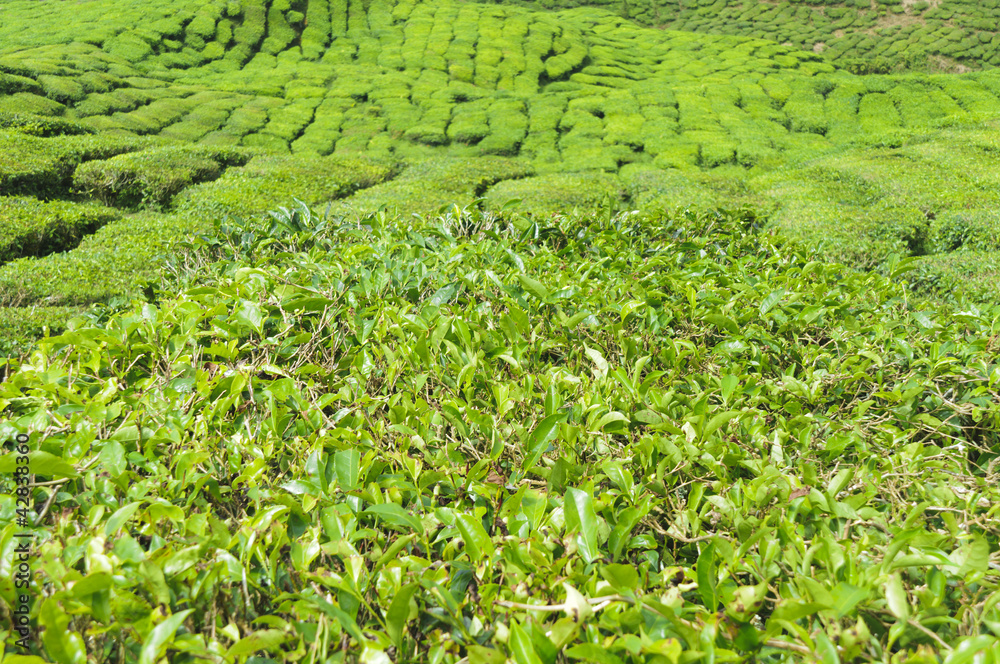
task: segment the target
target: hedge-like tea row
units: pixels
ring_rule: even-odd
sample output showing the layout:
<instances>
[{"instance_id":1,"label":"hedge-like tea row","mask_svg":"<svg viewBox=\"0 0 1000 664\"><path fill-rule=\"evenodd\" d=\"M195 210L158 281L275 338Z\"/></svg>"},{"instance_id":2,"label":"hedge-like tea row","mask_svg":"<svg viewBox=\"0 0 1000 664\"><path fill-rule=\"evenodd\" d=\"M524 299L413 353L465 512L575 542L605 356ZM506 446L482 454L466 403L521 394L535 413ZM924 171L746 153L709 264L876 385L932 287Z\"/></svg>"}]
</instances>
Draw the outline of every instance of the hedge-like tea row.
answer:
<instances>
[{"instance_id":1,"label":"hedge-like tea row","mask_svg":"<svg viewBox=\"0 0 1000 664\"><path fill-rule=\"evenodd\" d=\"M513 200L521 201L515 209L530 218L550 218L554 215L578 213L583 210L605 207L613 207L624 199L625 192L617 176L600 172L575 174L550 174L513 180L506 180L490 188L485 195L485 208L498 213Z\"/></svg>"},{"instance_id":2,"label":"hedge-like tea row","mask_svg":"<svg viewBox=\"0 0 1000 664\"><path fill-rule=\"evenodd\" d=\"M125 216L104 225L93 234L85 237L79 246L72 251L39 257L23 257L0 266L0 307L52 306L82 305L137 294L149 280L156 280L161 266L159 259L189 234L205 230L207 221L191 217L144 212L140 214Z\"/></svg>"},{"instance_id":3,"label":"hedge-like tea row","mask_svg":"<svg viewBox=\"0 0 1000 664\"><path fill-rule=\"evenodd\" d=\"M90 161L79 166L74 173L73 182L77 189L97 198L106 204L122 207L135 207L141 205L158 208L167 205L173 196L193 184L217 178L227 167L247 163L251 154L243 150L183 146L157 148L119 155L105 160Z\"/></svg>"},{"instance_id":4,"label":"hedge-like tea row","mask_svg":"<svg viewBox=\"0 0 1000 664\"><path fill-rule=\"evenodd\" d=\"M884 72L897 69L952 68L958 65L976 68L1000 65L1000 6L992 1L946 0L939 2L903 2L899 0L840 0L772 3L761 0L702 0L698 1L656 0L511 0L511 4L534 8L561 9L584 6L598 6L644 24L680 30L755 37L822 53L831 61L846 65L858 73Z\"/></svg>"},{"instance_id":5,"label":"hedge-like tea row","mask_svg":"<svg viewBox=\"0 0 1000 664\"><path fill-rule=\"evenodd\" d=\"M82 312L82 307L51 307L45 306L11 307L0 306L0 357L15 356L33 346L48 330L51 335L56 335L66 330L68 319Z\"/></svg>"},{"instance_id":6,"label":"hedge-like tea row","mask_svg":"<svg viewBox=\"0 0 1000 664\"><path fill-rule=\"evenodd\" d=\"M42 256L75 248L84 237L111 221L121 217L118 213L102 206L57 202L42 202L35 198L0 196L0 264L25 256Z\"/></svg>"},{"instance_id":7,"label":"hedge-like tea row","mask_svg":"<svg viewBox=\"0 0 1000 664\"><path fill-rule=\"evenodd\" d=\"M298 156L257 156L244 166L228 169L224 175L215 181L188 188L176 199L175 206L178 211L200 218L217 219L227 215L245 217L262 214L289 204L296 198L316 207L337 199L343 198L358 190L371 187L394 176L398 168L395 164L387 163L361 156L340 156L323 158Z\"/></svg>"},{"instance_id":8,"label":"hedge-like tea row","mask_svg":"<svg viewBox=\"0 0 1000 664\"><path fill-rule=\"evenodd\" d=\"M48 137L62 135L76 135L94 133L93 129L78 123L61 118L41 116L24 113L6 113L0 113L0 130L13 130L25 134L42 137Z\"/></svg>"},{"instance_id":9,"label":"hedge-like tea row","mask_svg":"<svg viewBox=\"0 0 1000 664\"><path fill-rule=\"evenodd\" d=\"M0 196L22 194L45 198L65 195L69 193L73 173L81 163L97 159L105 159L149 145L147 141L133 137L119 137L80 135L58 136L45 138L22 132L0 129Z\"/></svg>"},{"instance_id":10,"label":"hedge-like tea row","mask_svg":"<svg viewBox=\"0 0 1000 664\"><path fill-rule=\"evenodd\" d=\"M460 207L470 206L498 182L513 180L533 175L534 171L530 163L521 160L498 157L467 159L428 159L407 166L395 179L364 190L332 206L331 210L338 214L366 214L385 207L404 213L434 214L444 207L456 205Z\"/></svg>"}]
</instances>

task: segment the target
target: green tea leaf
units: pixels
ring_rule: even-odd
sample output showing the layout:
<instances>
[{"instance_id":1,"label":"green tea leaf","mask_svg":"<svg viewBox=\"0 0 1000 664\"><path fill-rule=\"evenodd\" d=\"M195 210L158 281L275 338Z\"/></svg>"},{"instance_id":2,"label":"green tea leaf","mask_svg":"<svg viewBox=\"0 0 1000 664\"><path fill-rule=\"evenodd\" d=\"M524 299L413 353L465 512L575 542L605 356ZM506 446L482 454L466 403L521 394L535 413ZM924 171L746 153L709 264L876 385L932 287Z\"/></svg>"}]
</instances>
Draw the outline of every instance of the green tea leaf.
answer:
<instances>
[{"instance_id":1,"label":"green tea leaf","mask_svg":"<svg viewBox=\"0 0 1000 664\"><path fill-rule=\"evenodd\" d=\"M149 633L143 644L138 660L139 664L155 664L163 655L168 645L174 638L176 631L194 610L189 609L167 617Z\"/></svg>"},{"instance_id":2,"label":"green tea leaf","mask_svg":"<svg viewBox=\"0 0 1000 664\"><path fill-rule=\"evenodd\" d=\"M493 543L483 526L480 519L469 514L456 514L456 524L461 534L467 550L473 563L477 563L483 558L491 559L496 554Z\"/></svg>"},{"instance_id":3,"label":"green tea leaf","mask_svg":"<svg viewBox=\"0 0 1000 664\"><path fill-rule=\"evenodd\" d=\"M62 458L45 451L35 450L28 453L30 471L38 476L57 478L75 478L80 475L73 466ZM15 455L7 454L0 457L0 473L12 473L16 466Z\"/></svg>"},{"instance_id":4,"label":"green tea leaf","mask_svg":"<svg viewBox=\"0 0 1000 664\"><path fill-rule=\"evenodd\" d=\"M393 598L386 615L386 627L393 644L398 648L402 648L402 638L406 625L410 618L411 610L411 600L419 588L418 584L408 584L400 589Z\"/></svg>"},{"instance_id":5,"label":"green tea leaf","mask_svg":"<svg viewBox=\"0 0 1000 664\"><path fill-rule=\"evenodd\" d=\"M104 531L105 535L109 537L118 533L121 528L141 506L141 502L131 502L115 511L108 519L105 523Z\"/></svg>"},{"instance_id":6,"label":"green tea leaf","mask_svg":"<svg viewBox=\"0 0 1000 664\"><path fill-rule=\"evenodd\" d=\"M334 467L338 483L343 491L349 491L357 488L359 480L360 470L360 453L355 449L349 449L340 451L334 454Z\"/></svg>"},{"instance_id":7,"label":"green tea leaf","mask_svg":"<svg viewBox=\"0 0 1000 664\"><path fill-rule=\"evenodd\" d=\"M127 467L125 447L119 442L112 440L105 444L99 456L101 467L109 473L112 477L117 478L124 472Z\"/></svg>"},{"instance_id":8,"label":"green tea leaf","mask_svg":"<svg viewBox=\"0 0 1000 664\"><path fill-rule=\"evenodd\" d=\"M714 613L718 607L718 598L716 592L716 574L715 569L716 555L714 543L709 542L700 553L696 563L696 573L699 594L706 608Z\"/></svg>"},{"instance_id":9,"label":"green tea leaf","mask_svg":"<svg viewBox=\"0 0 1000 664\"><path fill-rule=\"evenodd\" d=\"M42 640L49 655L59 664L83 664L88 660L83 640L79 633L68 629L70 616L64 611L55 598L50 597L43 600L38 619L39 626L43 628L42 635Z\"/></svg>"},{"instance_id":10,"label":"green tea leaf","mask_svg":"<svg viewBox=\"0 0 1000 664\"><path fill-rule=\"evenodd\" d=\"M867 599L870 594L869 590L851 585L844 582L839 582L830 592L832 602L830 606L837 614L839 618L850 614L858 603Z\"/></svg>"},{"instance_id":11,"label":"green tea leaf","mask_svg":"<svg viewBox=\"0 0 1000 664\"><path fill-rule=\"evenodd\" d=\"M592 496L587 492L574 488L567 488L564 498L564 508L567 532L572 533L576 531L579 550L584 559L589 563L596 559L599 555L597 536L597 517L594 508Z\"/></svg>"},{"instance_id":12,"label":"green tea leaf","mask_svg":"<svg viewBox=\"0 0 1000 664\"><path fill-rule=\"evenodd\" d=\"M598 350L584 346L585 353L594 363L596 367L594 371L595 375L600 379L606 378L609 370L609 366L602 353Z\"/></svg>"},{"instance_id":13,"label":"green tea leaf","mask_svg":"<svg viewBox=\"0 0 1000 664\"><path fill-rule=\"evenodd\" d=\"M536 653L529 637L521 626L515 622L511 626L510 630L509 645L510 650L516 664L543 664L541 660Z\"/></svg>"},{"instance_id":14,"label":"green tea leaf","mask_svg":"<svg viewBox=\"0 0 1000 664\"><path fill-rule=\"evenodd\" d=\"M953 568L957 567L957 574L963 577L972 572L984 572L988 569L990 556L990 548L988 543L983 537L975 536L968 542L952 553L950 557Z\"/></svg>"},{"instance_id":15,"label":"green tea leaf","mask_svg":"<svg viewBox=\"0 0 1000 664\"><path fill-rule=\"evenodd\" d=\"M581 643L568 648L564 651L567 656L575 660L581 660L587 662L594 662L598 664L620 664L623 660L610 652L606 648L590 643Z\"/></svg>"},{"instance_id":16,"label":"green tea leaf","mask_svg":"<svg viewBox=\"0 0 1000 664\"><path fill-rule=\"evenodd\" d=\"M636 592L639 588L639 577L634 567L628 565L616 564L602 566L600 572L603 578L607 581L619 592Z\"/></svg>"},{"instance_id":17,"label":"green tea leaf","mask_svg":"<svg viewBox=\"0 0 1000 664\"><path fill-rule=\"evenodd\" d=\"M706 439L719 429L727 424L734 419L739 417L743 414L739 411L726 411L713 416L706 425L702 433L702 437Z\"/></svg>"},{"instance_id":18,"label":"green tea leaf","mask_svg":"<svg viewBox=\"0 0 1000 664\"><path fill-rule=\"evenodd\" d=\"M527 292L539 300L543 302L547 301L550 296L550 291L541 283L523 274L518 274L517 277L522 287Z\"/></svg>"},{"instance_id":19,"label":"green tea leaf","mask_svg":"<svg viewBox=\"0 0 1000 664\"><path fill-rule=\"evenodd\" d=\"M252 654L261 650L268 650L278 647L290 638L282 631L275 629L268 629L255 632L241 639L226 651L226 657L243 657Z\"/></svg>"},{"instance_id":20,"label":"green tea leaf","mask_svg":"<svg viewBox=\"0 0 1000 664\"><path fill-rule=\"evenodd\" d=\"M422 522L416 517L395 503L383 503L385 504L373 505L365 509L364 512L378 515L382 519L387 523L394 525L400 528L405 532L416 532L421 534L425 531Z\"/></svg>"},{"instance_id":21,"label":"green tea leaf","mask_svg":"<svg viewBox=\"0 0 1000 664\"><path fill-rule=\"evenodd\" d=\"M765 316L773 307L781 301L785 294L784 290L779 289L771 292L761 303L759 310L761 316Z\"/></svg>"},{"instance_id":22,"label":"green tea leaf","mask_svg":"<svg viewBox=\"0 0 1000 664\"><path fill-rule=\"evenodd\" d=\"M549 416L543 419L527 438L526 453L522 466L524 472L534 468L538 461L548 448L550 442L554 439L558 432L558 425L566 419L566 414L561 412Z\"/></svg>"},{"instance_id":23,"label":"green tea leaf","mask_svg":"<svg viewBox=\"0 0 1000 664\"><path fill-rule=\"evenodd\" d=\"M885 593L887 605L891 613L900 620L907 620L910 615L910 608L907 593L903 586L901 578L898 573L893 573L885 583Z\"/></svg>"},{"instance_id":24,"label":"green tea leaf","mask_svg":"<svg viewBox=\"0 0 1000 664\"><path fill-rule=\"evenodd\" d=\"M715 313L704 316L704 320L709 323L720 329L734 334L739 332L739 327L735 320L722 314L713 314Z\"/></svg>"},{"instance_id":25,"label":"green tea leaf","mask_svg":"<svg viewBox=\"0 0 1000 664\"><path fill-rule=\"evenodd\" d=\"M444 305L452 300L458 292L460 284L454 283L445 286L436 291L429 299L428 302L433 305L438 306Z\"/></svg>"}]
</instances>

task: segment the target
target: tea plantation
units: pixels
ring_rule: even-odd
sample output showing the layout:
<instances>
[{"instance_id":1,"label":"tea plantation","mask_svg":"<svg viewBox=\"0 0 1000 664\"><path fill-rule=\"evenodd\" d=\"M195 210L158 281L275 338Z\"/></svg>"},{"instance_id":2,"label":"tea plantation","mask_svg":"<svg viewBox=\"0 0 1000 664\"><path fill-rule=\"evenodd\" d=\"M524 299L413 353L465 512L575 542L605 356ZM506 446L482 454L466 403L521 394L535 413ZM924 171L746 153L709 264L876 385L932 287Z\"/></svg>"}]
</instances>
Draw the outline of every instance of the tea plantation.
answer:
<instances>
[{"instance_id":1,"label":"tea plantation","mask_svg":"<svg viewBox=\"0 0 1000 664\"><path fill-rule=\"evenodd\" d=\"M0 6L0 379L0 632L4 664L111 662L430 662L435 663L1000 662L1000 295L1000 2L987 1L519 0L504 3L449 0L12 0Z\"/></svg>"},{"instance_id":2,"label":"tea plantation","mask_svg":"<svg viewBox=\"0 0 1000 664\"><path fill-rule=\"evenodd\" d=\"M529 7L566 8L588 5L599 6L643 24L681 30L758 37L814 51L856 72L884 72L902 69L933 69L957 71L1000 65L1000 4L994 0L794 0L790 2L703 0L609 0L586 2L575 0L515 0L516 4Z\"/></svg>"}]
</instances>

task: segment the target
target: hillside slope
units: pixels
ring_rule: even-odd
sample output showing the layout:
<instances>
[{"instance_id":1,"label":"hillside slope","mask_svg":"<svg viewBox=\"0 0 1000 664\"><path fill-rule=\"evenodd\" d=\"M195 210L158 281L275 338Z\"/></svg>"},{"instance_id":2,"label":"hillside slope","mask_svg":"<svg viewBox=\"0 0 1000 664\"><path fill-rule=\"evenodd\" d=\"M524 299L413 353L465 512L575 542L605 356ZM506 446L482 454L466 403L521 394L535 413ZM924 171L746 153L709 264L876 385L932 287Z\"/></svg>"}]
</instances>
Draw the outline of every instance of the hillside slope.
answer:
<instances>
[{"instance_id":1,"label":"hillside slope","mask_svg":"<svg viewBox=\"0 0 1000 664\"><path fill-rule=\"evenodd\" d=\"M643 24L679 30L758 37L821 53L832 62L847 66L857 72L885 72L902 69L922 69L960 71L1000 65L1000 4L995 0L821 0L770 1L764 0L597 0L585 2L578 0L512 0L512 4L547 9L599 6Z\"/></svg>"},{"instance_id":2,"label":"hillside slope","mask_svg":"<svg viewBox=\"0 0 1000 664\"><path fill-rule=\"evenodd\" d=\"M918 281L931 293L950 297L955 290L981 300L992 297L999 235L995 214L996 117L1000 117L1000 76L992 71L963 75L856 76L817 54L767 40L647 28L597 7L551 12L516 6L406 0L280 2L184 0L157 5L154 17L124 10L105 17L100 0L77 4L18 0L5 6L0 31L0 115L0 194L102 201L127 213L103 233L135 245L135 263L117 263L105 248L121 241L70 233L69 254L46 256L22 243L16 261L0 266L0 301L7 305L59 307L106 299L122 292L171 238L207 222L206 215L262 213L297 196L319 206L404 172L406 177L336 204L331 211L366 211L388 202L430 212L449 202L468 205L482 195L498 210L504 197L531 199L536 214L550 213L574 200L642 208L749 204L772 214L776 226L799 240L824 242L825 257L867 268L883 266L893 254L924 256ZM319 186L329 157L361 155L384 164L380 178L345 173ZM154 151L170 146L199 146L175 155L158 180L121 197L116 189L163 163ZM420 165L429 160L484 160L468 169L476 181L448 183L439 174L463 169ZM231 165L222 152L236 147L265 161L249 166ZM250 183L261 193L240 203L236 189ZM948 182L947 192L927 192L924 182ZM144 224L157 232L130 232ZM15 311L7 318L37 318Z\"/></svg>"}]
</instances>

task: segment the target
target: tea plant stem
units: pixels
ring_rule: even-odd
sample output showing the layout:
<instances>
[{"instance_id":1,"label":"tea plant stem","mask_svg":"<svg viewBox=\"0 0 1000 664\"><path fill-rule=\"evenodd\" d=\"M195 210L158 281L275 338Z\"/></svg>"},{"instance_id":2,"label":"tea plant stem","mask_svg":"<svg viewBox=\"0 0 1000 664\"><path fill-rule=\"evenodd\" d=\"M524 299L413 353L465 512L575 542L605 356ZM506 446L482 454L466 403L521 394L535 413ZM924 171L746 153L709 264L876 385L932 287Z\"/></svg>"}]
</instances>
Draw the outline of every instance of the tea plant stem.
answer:
<instances>
[{"instance_id":1,"label":"tea plant stem","mask_svg":"<svg viewBox=\"0 0 1000 664\"><path fill-rule=\"evenodd\" d=\"M504 600L497 600L496 604L509 608L513 608L529 610L537 610L549 612L557 612L570 610L571 607L565 603L554 605L532 605ZM624 602L632 605L641 604L641 600L638 600L622 595L617 594L592 598L588 598L587 601L596 611L614 602Z\"/></svg>"},{"instance_id":2,"label":"tea plant stem","mask_svg":"<svg viewBox=\"0 0 1000 664\"><path fill-rule=\"evenodd\" d=\"M50 486L59 485L70 481L72 478L62 478L62 479L40 482L35 482L29 485L33 487Z\"/></svg>"},{"instance_id":3,"label":"tea plant stem","mask_svg":"<svg viewBox=\"0 0 1000 664\"><path fill-rule=\"evenodd\" d=\"M937 634L925 627L914 619L911 618L907 621L910 626L914 627L934 640L938 645L951 652L952 647L942 640Z\"/></svg>"},{"instance_id":4,"label":"tea plant stem","mask_svg":"<svg viewBox=\"0 0 1000 664\"><path fill-rule=\"evenodd\" d=\"M820 661L816 654L806 647L798 644L794 644L774 639L770 639L764 643L768 647L792 651L811 658L814 661Z\"/></svg>"},{"instance_id":5,"label":"tea plant stem","mask_svg":"<svg viewBox=\"0 0 1000 664\"><path fill-rule=\"evenodd\" d=\"M36 526L41 523L42 520L47 513L58 492L55 488L54 488L43 506L42 510L39 514L35 521Z\"/></svg>"}]
</instances>

